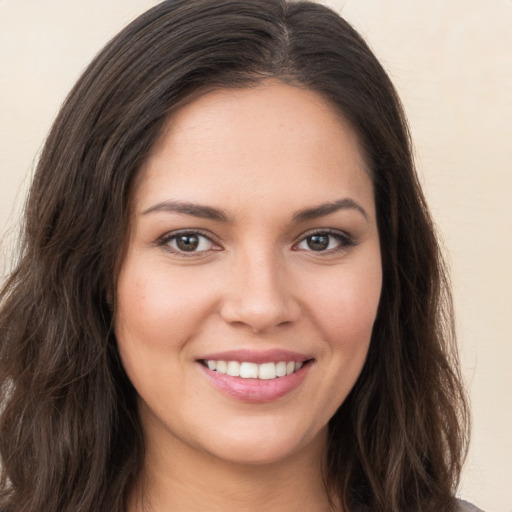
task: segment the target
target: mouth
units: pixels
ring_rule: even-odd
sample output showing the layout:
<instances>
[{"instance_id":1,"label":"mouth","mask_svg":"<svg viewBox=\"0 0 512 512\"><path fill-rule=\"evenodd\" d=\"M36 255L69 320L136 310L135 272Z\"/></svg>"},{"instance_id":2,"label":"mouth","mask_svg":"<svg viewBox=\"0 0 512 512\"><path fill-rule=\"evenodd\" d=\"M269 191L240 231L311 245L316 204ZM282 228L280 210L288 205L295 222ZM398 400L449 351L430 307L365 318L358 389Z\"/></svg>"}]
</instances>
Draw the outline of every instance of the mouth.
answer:
<instances>
[{"instance_id":1,"label":"mouth","mask_svg":"<svg viewBox=\"0 0 512 512\"><path fill-rule=\"evenodd\" d=\"M212 371L232 377L239 377L245 379L272 380L289 376L299 371L305 365L311 363L312 359L301 361L292 360L286 361L257 363L248 361L226 360L204 359L199 360L200 364Z\"/></svg>"},{"instance_id":2,"label":"mouth","mask_svg":"<svg viewBox=\"0 0 512 512\"><path fill-rule=\"evenodd\" d=\"M234 350L203 354L196 360L198 367L209 382L223 394L238 401L253 403L268 403L279 399L291 393L302 385L314 364L315 360L312 354L302 353L282 349L254 350L241 348Z\"/></svg>"}]
</instances>

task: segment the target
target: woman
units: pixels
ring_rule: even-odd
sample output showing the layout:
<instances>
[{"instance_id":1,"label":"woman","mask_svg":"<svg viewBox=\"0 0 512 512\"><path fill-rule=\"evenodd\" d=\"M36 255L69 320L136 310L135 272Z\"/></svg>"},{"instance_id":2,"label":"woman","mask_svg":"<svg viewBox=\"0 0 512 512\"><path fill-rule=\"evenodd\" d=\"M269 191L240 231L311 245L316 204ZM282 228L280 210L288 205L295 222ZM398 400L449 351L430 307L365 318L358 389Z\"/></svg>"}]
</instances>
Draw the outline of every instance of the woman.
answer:
<instances>
[{"instance_id":1,"label":"woman","mask_svg":"<svg viewBox=\"0 0 512 512\"><path fill-rule=\"evenodd\" d=\"M28 199L21 257L2 292L0 325L2 410L0 419L1 511L121 511L200 510L417 511L465 510L454 498L466 446L467 412L453 338L451 304L443 266L429 214L413 168L406 124L394 87L360 36L330 9L312 3L272 0L166 1L139 17L108 44L84 73L68 97L46 142Z\"/></svg>"}]
</instances>

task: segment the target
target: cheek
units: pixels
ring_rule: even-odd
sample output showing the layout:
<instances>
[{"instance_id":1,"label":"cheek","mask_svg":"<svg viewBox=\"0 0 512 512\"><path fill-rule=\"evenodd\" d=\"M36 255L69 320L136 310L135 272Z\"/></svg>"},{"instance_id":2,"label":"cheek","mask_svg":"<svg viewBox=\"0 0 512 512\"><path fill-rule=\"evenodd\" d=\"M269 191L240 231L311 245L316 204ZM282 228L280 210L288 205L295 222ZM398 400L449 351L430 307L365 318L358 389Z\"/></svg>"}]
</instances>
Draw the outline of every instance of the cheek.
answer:
<instances>
[{"instance_id":1,"label":"cheek","mask_svg":"<svg viewBox=\"0 0 512 512\"><path fill-rule=\"evenodd\" d=\"M180 302L175 299L176 295L169 293L161 279L156 279L153 273L149 271L151 265L138 264L137 259L128 257L124 264L118 281L115 323L115 330L119 352L128 376L137 389L139 381L147 379L147 368L154 368L154 363L174 350L172 330L176 327L176 323L169 315L169 311L175 311L174 318L180 318L180 311L175 309L180 307Z\"/></svg>"},{"instance_id":2,"label":"cheek","mask_svg":"<svg viewBox=\"0 0 512 512\"><path fill-rule=\"evenodd\" d=\"M325 274L309 296L308 302L311 318L315 319L316 325L324 340L321 358L325 363L321 365L325 372L323 395L327 421L333 415L347 396L357 380L364 365L368 352L380 297L382 276L379 258L374 257L369 264L359 267L356 272L353 267L336 268Z\"/></svg>"},{"instance_id":3,"label":"cheek","mask_svg":"<svg viewBox=\"0 0 512 512\"><path fill-rule=\"evenodd\" d=\"M364 267L357 271L349 271L345 272L341 269L326 275L321 282L310 291L308 300L309 306L314 311L313 315L324 331L328 331L330 340L336 340L340 343L357 344L358 340L364 341L369 338L376 316L381 293L382 275L380 264L376 264Z\"/></svg>"},{"instance_id":4,"label":"cheek","mask_svg":"<svg viewBox=\"0 0 512 512\"><path fill-rule=\"evenodd\" d=\"M135 252L128 256L122 268L117 287L115 329L119 353L127 374L137 390L143 395L150 389L154 396L169 393L173 375L177 375L190 356L190 340L205 328L215 304L215 284L197 267L193 273L176 269L147 257L138 257Z\"/></svg>"},{"instance_id":5,"label":"cheek","mask_svg":"<svg viewBox=\"0 0 512 512\"><path fill-rule=\"evenodd\" d=\"M163 349L173 342L177 342L187 335L187 328L194 324L194 320L204 314L208 307L208 288L202 283L200 277L193 282L189 278L185 280L180 279L180 273L170 273L167 268L159 268L149 262L145 265L132 264L128 261L119 279L117 300L116 331L120 338L122 333L145 344L159 346Z\"/></svg>"},{"instance_id":6,"label":"cheek","mask_svg":"<svg viewBox=\"0 0 512 512\"><path fill-rule=\"evenodd\" d=\"M176 290L176 284L171 286L163 271L150 262L139 262L127 259L118 281L115 327L118 349L122 363L128 377L143 400L148 400L154 408L159 404L166 404L171 400L173 389L178 389L176 378L180 371L184 356L184 347L189 335L187 327L192 324L191 318L194 314L187 303L186 294L180 293ZM187 382L179 382L184 386Z\"/></svg>"}]
</instances>

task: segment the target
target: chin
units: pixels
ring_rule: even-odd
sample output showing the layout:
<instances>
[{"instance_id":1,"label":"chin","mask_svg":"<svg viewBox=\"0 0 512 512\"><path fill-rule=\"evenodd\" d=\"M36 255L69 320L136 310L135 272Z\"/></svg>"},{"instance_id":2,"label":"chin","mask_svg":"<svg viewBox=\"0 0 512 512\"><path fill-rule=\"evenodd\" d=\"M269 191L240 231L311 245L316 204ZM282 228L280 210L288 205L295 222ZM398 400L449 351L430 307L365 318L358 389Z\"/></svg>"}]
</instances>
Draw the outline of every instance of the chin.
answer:
<instances>
[{"instance_id":1,"label":"chin","mask_svg":"<svg viewBox=\"0 0 512 512\"><path fill-rule=\"evenodd\" d=\"M257 466L275 464L290 458L300 457L304 454L315 452L322 453L324 448L327 436L327 426L314 435L309 431L304 432L288 431L279 425L271 429L261 430L253 433L247 432L231 435L227 432L217 437L215 443L207 450L218 458L234 464Z\"/></svg>"}]
</instances>

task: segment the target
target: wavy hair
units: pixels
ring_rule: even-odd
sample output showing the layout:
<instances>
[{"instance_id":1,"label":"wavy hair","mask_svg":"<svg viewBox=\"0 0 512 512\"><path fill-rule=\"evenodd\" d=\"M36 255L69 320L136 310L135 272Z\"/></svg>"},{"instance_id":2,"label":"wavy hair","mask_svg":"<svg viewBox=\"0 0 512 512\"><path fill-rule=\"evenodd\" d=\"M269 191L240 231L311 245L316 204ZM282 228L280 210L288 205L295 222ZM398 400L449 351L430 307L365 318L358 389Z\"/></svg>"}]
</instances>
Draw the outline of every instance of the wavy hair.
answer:
<instances>
[{"instance_id":1,"label":"wavy hair","mask_svg":"<svg viewBox=\"0 0 512 512\"><path fill-rule=\"evenodd\" d=\"M126 243L132 184L165 122L177 106L209 89L250 87L266 79L280 80L319 93L353 126L363 148L374 184L383 269L383 289L367 361L353 390L329 423L327 487L347 511L400 512L454 510L453 498L466 448L468 415L454 341L452 307L446 275L434 229L414 168L407 125L397 94L381 65L358 33L335 12L312 2L277 0L167 0L143 14L107 44L82 75L67 98L45 142L26 205L20 255L0 294L0 512L123 512L126 493L141 469L144 446L136 405L136 394L120 363L112 325L117 273Z\"/></svg>"}]
</instances>

